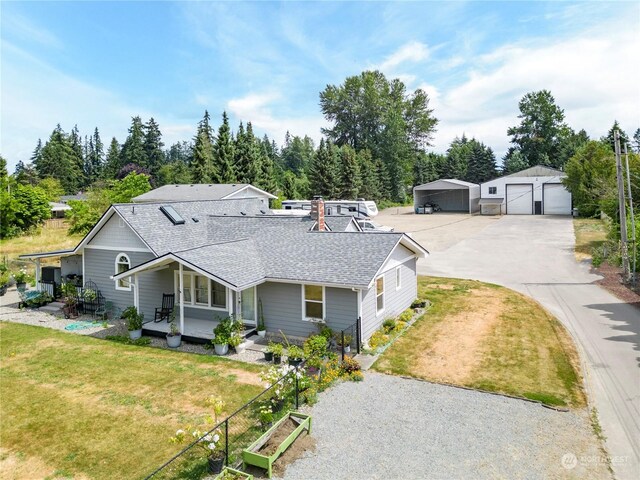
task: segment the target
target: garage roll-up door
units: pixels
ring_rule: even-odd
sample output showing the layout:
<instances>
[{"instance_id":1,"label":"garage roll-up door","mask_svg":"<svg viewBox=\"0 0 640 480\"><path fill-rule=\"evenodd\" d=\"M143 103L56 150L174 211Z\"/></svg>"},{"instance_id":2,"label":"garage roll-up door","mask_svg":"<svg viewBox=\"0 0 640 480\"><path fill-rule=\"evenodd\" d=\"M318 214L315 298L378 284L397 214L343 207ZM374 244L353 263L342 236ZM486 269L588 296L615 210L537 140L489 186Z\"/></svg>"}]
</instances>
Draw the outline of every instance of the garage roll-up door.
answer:
<instances>
[{"instance_id":1,"label":"garage roll-up door","mask_svg":"<svg viewBox=\"0 0 640 480\"><path fill-rule=\"evenodd\" d=\"M533 212L533 185L514 185L506 184L506 214L522 214L531 215Z\"/></svg>"},{"instance_id":2,"label":"garage roll-up door","mask_svg":"<svg viewBox=\"0 0 640 480\"><path fill-rule=\"evenodd\" d=\"M571 215L571 195L562 184L556 183L545 183L543 186L543 214L548 215Z\"/></svg>"}]
</instances>

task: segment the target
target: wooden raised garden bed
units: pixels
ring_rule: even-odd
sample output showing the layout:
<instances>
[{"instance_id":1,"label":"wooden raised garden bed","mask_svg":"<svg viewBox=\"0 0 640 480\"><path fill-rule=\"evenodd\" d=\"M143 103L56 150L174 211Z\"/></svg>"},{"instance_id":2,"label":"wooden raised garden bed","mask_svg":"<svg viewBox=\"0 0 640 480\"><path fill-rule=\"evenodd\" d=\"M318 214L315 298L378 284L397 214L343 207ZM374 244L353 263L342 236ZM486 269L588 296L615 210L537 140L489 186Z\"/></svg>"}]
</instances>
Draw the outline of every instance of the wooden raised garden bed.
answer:
<instances>
[{"instance_id":1,"label":"wooden raised garden bed","mask_svg":"<svg viewBox=\"0 0 640 480\"><path fill-rule=\"evenodd\" d=\"M278 458L298 437L306 428L308 435L311 431L311 417L308 415L292 411L289 412L268 430L249 447L243 450L242 454L244 465L251 465L262 468L267 470L268 477L271 478L272 474L272 465Z\"/></svg>"},{"instance_id":2,"label":"wooden raised garden bed","mask_svg":"<svg viewBox=\"0 0 640 480\"><path fill-rule=\"evenodd\" d=\"M227 466L213 479L216 480L253 480L253 475L237 470Z\"/></svg>"}]
</instances>

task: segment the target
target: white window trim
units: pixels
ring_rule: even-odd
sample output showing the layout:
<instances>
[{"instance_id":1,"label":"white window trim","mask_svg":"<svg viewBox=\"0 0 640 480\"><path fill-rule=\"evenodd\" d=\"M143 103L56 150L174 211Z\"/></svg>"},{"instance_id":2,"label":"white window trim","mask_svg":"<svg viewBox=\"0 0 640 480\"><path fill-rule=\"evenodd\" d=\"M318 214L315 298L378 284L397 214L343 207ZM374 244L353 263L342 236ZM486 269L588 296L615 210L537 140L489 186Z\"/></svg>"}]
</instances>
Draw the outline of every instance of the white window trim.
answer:
<instances>
[{"instance_id":1,"label":"white window trim","mask_svg":"<svg viewBox=\"0 0 640 480\"><path fill-rule=\"evenodd\" d=\"M399 291L402 287L402 277L401 266L397 266L395 269L396 281L396 291Z\"/></svg>"},{"instance_id":2,"label":"white window trim","mask_svg":"<svg viewBox=\"0 0 640 480\"><path fill-rule=\"evenodd\" d=\"M309 301L315 303L322 303L322 310L323 318L321 319L306 316L306 307L305 303L307 301L305 294L305 284L301 284L301 288L302 320L313 323L326 323L325 316L326 318L326 287L322 284L322 302L315 300L308 300ZM311 286L319 286L315 285L309 284Z\"/></svg>"},{"instance_id":3,"label":"white window trim","mask_svg":"<svg viewBox=\"0 0 640 480\"><path fill-rule=\"evenodd\" d=\"M225 298L228 304L223 307L217 306L211 306L212 290L212 280L209 278L197 272L187 271L183 271L184 282L184 286L190 289L191 295L191 301L189 302L185 301L184 306L191 308L225 312L229 311L229 289L225 285ZM208 304L196 303L195 282L195 275L207 278L208 282ZM174 270L174 292L177 298L179 298L179 270Z\"/></svg>"},{"instance_id":4,"label":"white window trim","mask_svg":"<svg viewBox=\"0 0 640 480\"><path fill-rule=\"evenodd\" d=\"M376 316L380 315L384 312L385 308L385 280L384 275L379 275L381 276L376 277L374 285L375 287L375 292L376 312ZM377 308L378 302L378 298L379 294L377 284L379 279L382 279L382 282L383 286L381 296L382 294L382 308L380 309Z\"/></svg>"},{"instance_id":5,"label":"white window trim","mask_svg":"<svg viewBox=\"0 0 640 480\"><path fill-rule=\"evenodd\" d=\"M115 280L115 289L122 291L131 291L131 277L127 277L126 279ZM131 261L129 256L126 253L122 252L117 254L114 264L114 268L115 274L120 273L118 269L119 264L119 257L124 256L127 260L129 267L128 269L131 269ZM120 286L120 281L126 282L126 286Z\"/></svg>"}]
</instances>

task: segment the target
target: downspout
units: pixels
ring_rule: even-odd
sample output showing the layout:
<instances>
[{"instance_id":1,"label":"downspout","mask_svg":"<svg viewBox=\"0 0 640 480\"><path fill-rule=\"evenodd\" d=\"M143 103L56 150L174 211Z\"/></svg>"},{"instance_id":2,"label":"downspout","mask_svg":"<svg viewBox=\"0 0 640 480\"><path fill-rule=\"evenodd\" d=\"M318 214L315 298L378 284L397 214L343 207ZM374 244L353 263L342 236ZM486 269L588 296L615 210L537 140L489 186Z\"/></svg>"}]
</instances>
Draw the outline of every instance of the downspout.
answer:
<instances>
[{"instance_id":1,"label":"downspout","mask_svg":"<svg viewBox=\"0 0 640 480\"><path fill-rule=\"evenodd\" d=\"M134 282L130 284L133 286L134 290L134 306L139 313L139 299L138 278L138 273L134 273Z\"/></svg>"},{"instance_id":2,"label":"downspout","mask_svg":"<svg viewBox=\"0 0 640 480\"><path fill-rule=\"evenodd\" d=\"M179 263L179 289L180 311L180 331L183 335L185 334L184 327L184 306L183 283L184 283L183 276L183 267L182 263Z\"/></svg>"}]
</instances>

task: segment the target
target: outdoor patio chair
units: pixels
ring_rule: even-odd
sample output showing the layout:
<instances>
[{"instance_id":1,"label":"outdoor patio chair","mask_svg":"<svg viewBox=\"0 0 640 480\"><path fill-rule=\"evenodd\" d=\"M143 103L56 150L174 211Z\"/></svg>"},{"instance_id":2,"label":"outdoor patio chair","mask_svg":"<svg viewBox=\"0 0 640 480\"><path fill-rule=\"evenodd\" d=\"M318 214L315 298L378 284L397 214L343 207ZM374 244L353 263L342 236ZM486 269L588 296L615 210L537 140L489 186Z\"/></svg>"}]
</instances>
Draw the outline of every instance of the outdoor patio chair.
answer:
<instances>
[{"instance_id":1,"label":"outdoor patio chair","mask_svg":"<svg viewBox=\"0 0 640 480\"><path fill-rule=\"evenodd\" d=\"M170 321L171 314L174 308L175 300L175 294L163 294L162 301L162 306L155 309L154 322L160 322L163 320Z\"/></svg>"}]
</instances>

